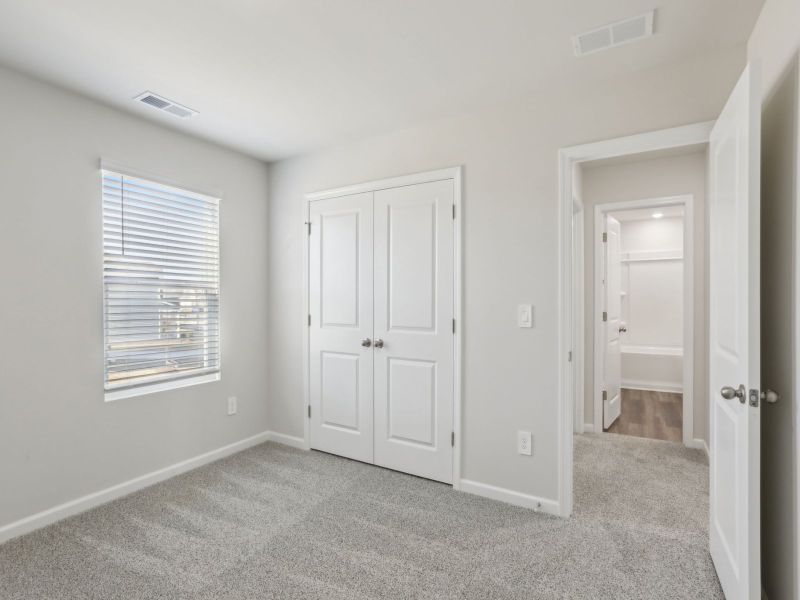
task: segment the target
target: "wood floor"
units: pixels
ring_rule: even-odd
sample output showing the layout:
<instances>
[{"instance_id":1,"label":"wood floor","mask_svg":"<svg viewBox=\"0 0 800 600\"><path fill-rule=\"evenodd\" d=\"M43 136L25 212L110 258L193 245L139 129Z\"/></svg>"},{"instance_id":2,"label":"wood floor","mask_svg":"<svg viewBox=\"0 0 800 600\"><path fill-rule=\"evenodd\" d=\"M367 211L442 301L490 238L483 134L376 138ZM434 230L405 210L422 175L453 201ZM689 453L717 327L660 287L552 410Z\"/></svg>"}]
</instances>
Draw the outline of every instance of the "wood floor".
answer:
<instances>
[{"instance_id":1,"label":"wood floor","mask_svg":"<svg viewBox=\"0 0 800 600\"><path fill-rule=\"evenodd\" d=\"M682 442L682 394L628 389L622 389L621 415L606 431L611 433L678 442Z\"/></svg>"}]
</instances>

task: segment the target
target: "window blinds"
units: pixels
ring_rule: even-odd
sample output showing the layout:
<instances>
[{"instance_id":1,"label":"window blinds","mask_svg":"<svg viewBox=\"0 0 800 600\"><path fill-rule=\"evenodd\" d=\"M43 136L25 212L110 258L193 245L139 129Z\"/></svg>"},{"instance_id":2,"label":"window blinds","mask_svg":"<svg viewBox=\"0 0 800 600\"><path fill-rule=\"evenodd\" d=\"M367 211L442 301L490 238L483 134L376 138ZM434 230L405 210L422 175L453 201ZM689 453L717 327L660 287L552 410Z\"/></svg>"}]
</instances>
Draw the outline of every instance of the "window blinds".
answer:
<instances>
[{"instance_id":1,"label":"window blinds","mask_svg":"<svg viewBox=\"0 0 800 600\"><path fill-rule=\"evenodd\" d=\"M219 203L217 199L104 169L102 173L103 194L104 302L104 322L105 390L114 390L198 375L218 372L220 367L219 286Z\"/></svg>"}]
</instances>

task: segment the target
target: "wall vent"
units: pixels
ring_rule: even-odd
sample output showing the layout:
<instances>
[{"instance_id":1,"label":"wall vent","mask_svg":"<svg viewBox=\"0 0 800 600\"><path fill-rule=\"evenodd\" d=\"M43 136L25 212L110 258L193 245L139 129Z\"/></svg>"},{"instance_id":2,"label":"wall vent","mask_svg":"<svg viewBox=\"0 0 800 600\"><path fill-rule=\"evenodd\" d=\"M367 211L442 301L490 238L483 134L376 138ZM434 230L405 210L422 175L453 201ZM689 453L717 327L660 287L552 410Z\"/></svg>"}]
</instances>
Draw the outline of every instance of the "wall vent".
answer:
<instances>
[{"instance_id":1,"label":"wall vent","mask_svg":"<svg viewBox=\"0 0 800 600\"><path fill-rule=\"evenodd\" d=\"M655 11L653 10L641 15L606 25L572 37L575 56L581 56L593 53L642 39L654 34L654 25Z\"/></svg>"},{"instance_id":2,"label":"wall vent","mask_svg":"<svg viewBox=\"0 0 800 600\"><path fill-rule=\"evenodd\" d=\"M197 112L187 107L174 102L163 97L148 91L137 96L133 99L149 106L168 113L179 118L188 118L198 114Z\"/></svg>"}]
</instances>

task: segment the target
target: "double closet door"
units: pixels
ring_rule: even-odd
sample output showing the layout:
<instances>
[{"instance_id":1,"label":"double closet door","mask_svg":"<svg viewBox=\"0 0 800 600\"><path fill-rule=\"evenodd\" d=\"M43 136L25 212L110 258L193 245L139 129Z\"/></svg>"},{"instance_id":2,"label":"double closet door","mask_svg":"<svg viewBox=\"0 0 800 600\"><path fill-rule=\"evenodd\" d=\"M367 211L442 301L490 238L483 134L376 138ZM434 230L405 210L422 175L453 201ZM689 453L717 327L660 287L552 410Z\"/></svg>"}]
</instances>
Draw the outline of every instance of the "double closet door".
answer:
<instances>
[{"instance_id":1,"label":"double closet door","mask_svg":"<svg viewBox=\"0 0 800 600\"><path fill-rule=\"evenodd\" d=\"M451 484L454 381L454 261L453 180L449 179L312 201L310 207L309 268L310 335L309 339L310 439L312 448Z\"/></svg>"}]
</instances>

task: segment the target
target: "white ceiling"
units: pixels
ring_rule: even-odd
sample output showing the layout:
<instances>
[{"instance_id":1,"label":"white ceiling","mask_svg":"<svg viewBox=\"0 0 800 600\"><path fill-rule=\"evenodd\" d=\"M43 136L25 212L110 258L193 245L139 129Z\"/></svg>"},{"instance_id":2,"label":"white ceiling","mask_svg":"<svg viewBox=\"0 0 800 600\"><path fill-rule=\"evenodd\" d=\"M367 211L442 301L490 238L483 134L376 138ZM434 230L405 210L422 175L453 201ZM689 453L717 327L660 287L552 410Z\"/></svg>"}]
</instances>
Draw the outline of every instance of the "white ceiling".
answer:
<instances>
[{"instance_id":1,"label":"white ceiling","mask_svg":"<svg viewBox=\"0 0 800 600\"><path fill-rule=\"evenodd\" d=\"M590 82L741 44L748 36L764 0L635 0L135 0L0 0L0 62L143 116L270 160L522 97L554 85ZM656 7L655 37L582 58L574 58L570 36ZM134 103L131 98L148 89L201 112L186 122Z\"/></svg>"}]
</instances>

